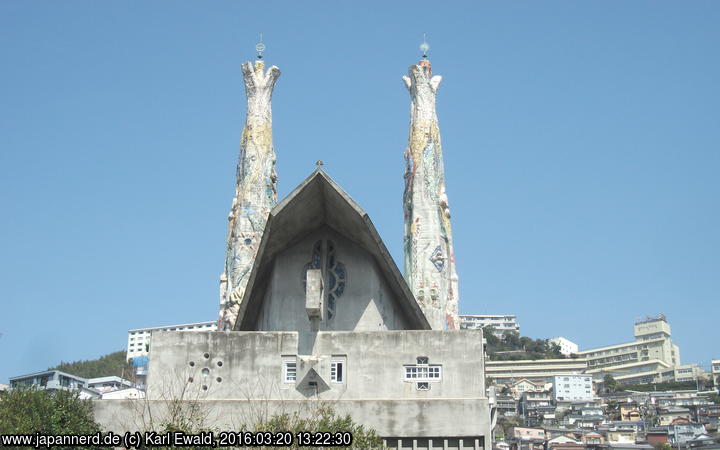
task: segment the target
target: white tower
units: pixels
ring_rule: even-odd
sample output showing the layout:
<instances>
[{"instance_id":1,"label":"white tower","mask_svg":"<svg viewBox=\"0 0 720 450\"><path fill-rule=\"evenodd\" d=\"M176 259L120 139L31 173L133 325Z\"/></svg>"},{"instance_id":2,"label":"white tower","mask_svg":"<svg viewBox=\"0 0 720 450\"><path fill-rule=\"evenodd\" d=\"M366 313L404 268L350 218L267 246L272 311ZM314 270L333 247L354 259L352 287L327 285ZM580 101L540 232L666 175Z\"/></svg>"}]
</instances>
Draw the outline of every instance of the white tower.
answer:
<instances>
[{"instance_id":1,"label":"white tower","mask_svg":"<svg viewBox=\"0 0 720 450\"><path fill-rule=\"evenodd\" d=\"M233 329L240 305L269 213L277 202L275 162L276 158L272 142L272 115L271 100L274 86L280 74L279 68L272 66L266 73L262 53L264 46L261 42L257 47L259 57L254 63L246 62L242 65L242 69L247 99L247 113L245 126L242 134L239 159L237 167L237 179L236 190L228 220L229 220L226 252L224 271L220 279L220 299L221 305L218 326L219 330Z\"/></svg>"},{"instance_id":2,"label":"white tower","mask_svg":"<svg viewBox=\"0 0 720 450\"><path fill-rule=\"evenodd\" d=\"M402 77L411 97L411 119L409 140L405 156L406 163L404 201L404 212L405 230L404 243L406 280L433 329L459 329L458 306L458 279L456 275L448 201L445 191L444 168L439 127L435 108L436 92L441 80L441 76L432 76L431 65L426 58L427 44L423 43L423 61L409 67L408 75Z\"/></svg>"}]
</instances>

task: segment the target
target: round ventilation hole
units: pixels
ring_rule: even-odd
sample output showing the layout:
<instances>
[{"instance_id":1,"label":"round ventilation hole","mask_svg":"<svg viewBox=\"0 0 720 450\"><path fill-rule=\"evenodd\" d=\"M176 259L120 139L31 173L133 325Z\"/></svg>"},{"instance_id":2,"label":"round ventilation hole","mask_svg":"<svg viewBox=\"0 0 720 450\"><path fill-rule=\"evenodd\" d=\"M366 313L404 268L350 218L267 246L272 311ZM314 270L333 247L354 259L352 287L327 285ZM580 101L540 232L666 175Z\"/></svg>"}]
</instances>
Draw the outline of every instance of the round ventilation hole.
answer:
<instances>
[{"instance_id":1,"label":"round ventilation hole","mask_svg":"<svg viewBox=\"0 0 720 450\"><path fill-rule=\"evenodd\" d=\"M209 359L210 356L209 353L204 353L204 355L203 355L205 359Z\"/></svg>"},{"instance_id":2,"label":"round ventilation hole","mask_svg":"<svg viewBox=\"0 0 720 450\"><path fill-rule=\"evenodd\" d=\"M223 366L223 362L222 361L218 361L217 364L218 367L222 367Z\"/></svg>"},{"instance_id":3,"label":"round ventilation hole","mask_svg":"<svg viewBox=\"0 0 720 450\"><path fill-rule=\"evenodd\" d=\"M216 380L218 383L222 382L222 378L221 377L217 377Z\"/></svg>"},{"instance_id":4,"label":"round ventilation hole","mask_svg":"<svg viewBox=\"0 0 720 450\"><path fill-rule=\"evenodd\" d=\"M202 388L204 391L208 390L208 386L207 385L203 385Z\"/></svg>"},{"instance_id":5,"label":"round ventilation hole","mask_svg":"<svg viewBox=\"0 0 720 450\"><path fill-rule=\"evenodd\" d=\"M195 365L194 361L190 361L189 364L190 367L194 367Z\"/></svg>"}]
</instances>

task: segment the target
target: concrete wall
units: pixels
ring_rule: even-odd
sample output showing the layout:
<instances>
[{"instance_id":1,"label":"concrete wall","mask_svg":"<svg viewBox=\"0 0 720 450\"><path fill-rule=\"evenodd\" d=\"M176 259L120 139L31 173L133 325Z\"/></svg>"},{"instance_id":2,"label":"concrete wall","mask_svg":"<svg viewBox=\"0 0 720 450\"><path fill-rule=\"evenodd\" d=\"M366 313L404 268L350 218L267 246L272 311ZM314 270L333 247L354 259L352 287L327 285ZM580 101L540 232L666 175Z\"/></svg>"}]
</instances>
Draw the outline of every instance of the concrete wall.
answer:
<instances>
[{"instance_id":1,"label":"concrete wall","mask_svg":"<svg viewBox=\"0 0 720 450\"><path fill-rule=\"evenodd\" d=\"M464 437L479 438L480 444L490 441L490 427L487 418L488 404L486 399L426 400L407 401L397 400L384 400L368 401L343 399L327 403L340 415L350 414L354 421L373 429L382 437L388 438L407 437ZM209 400L200 400L192 403L204 424L217 431L239 431L243 425L251 426L258 417L281 412L311 415L322 404L315 400L287 401ZM169 422L171 417L170 407L178 405L167 401L127 400L99 400L94 402L96 420L105 430L120 433L127 431L144 431L157 428L164 422ZM442 448L442 440L437 440L435 444ZM465 448L475 448L470 444L465 442ZM186 414L190 407L189 403L182 414Z\"/></svg>"},{"instance_id":2,"label":"concrete wall","mask_svg":"<svg viewBox=\"0 0 720 450\"><path fill-rule=\"evenodd\" d=\"M328 318L327 310L319 327L320 330L368 331L373 330L398 330L407 328L407 323L386 281L381 274L374 259L368 252L328 227L324 227L309 234L299 242L280 253L275 259L270 283L255 329L266 331L310 331L311 327L305 308L305 288L303 284L303 276L307 265L311 260L314 245L320 240L333 242L335 249L335 258L344 265L347 275L345 288L342 294L337 298L334 317ZM323 267L326 289L328 286L327 275Z\"/></svg>"},{"instance_id":3,"label":"concrete wall","mask_svg":"<svg viewBox=\"0 0 720 450\"><path fill-rule=\"evenodd\" d=\"M178 398L180 391L195 398L210 399L245 399L250 398L273 399L370 399L485 398L481 331L449 331L324 332L312 333L282 332L178 332L153 334L148 372L148 399ZM314 388L299 385L283 381L283 360L290 360L299 362L305 355L312 355L318 362L320 381L327 385L327 390L320 386L316 397ZM427 356L431 365L442 364L442 380L432 383L429 391L417 391L415 383L404 381L404 364L415 364L418 356ZM329 360L334 357L346 357L345 379L343 383L330 383Z\"/></svg>"},{"instance_id":4,"label":"concrete wall","mask_svg":"<svg viewBox=\"0 0 720 450\"><path fill-rule=\"evenodd\" d=\"M176 332L154 333L150 349L147 400L96 402L96 419L108 429L118 431L150 428L149 418L153 417L156 427L167 413L168 404L176 400L197 402L208 415L207 426L221 430L237 429L238 425L254 423L252 419L260 412L270 413L294 408L308 414L319 401L329 401L337 411L348 413L358 422L374 428L382 437L482 437L490 435L490 411L485 392L481 331L374 331L370 332ZM431 383L430 391L417 390L416 383L404 381L404 364L417 364L417 356L427 357L429 365L442 365L442 379ZM300 373L300 364L314 358L319 377L317 390L304 383ZM342 356L346 362L344 383L330 382L329 360ZM285 383L283 377L283 360L295 360L299 366L297 383Z\"/></svg>"}]
</instances>

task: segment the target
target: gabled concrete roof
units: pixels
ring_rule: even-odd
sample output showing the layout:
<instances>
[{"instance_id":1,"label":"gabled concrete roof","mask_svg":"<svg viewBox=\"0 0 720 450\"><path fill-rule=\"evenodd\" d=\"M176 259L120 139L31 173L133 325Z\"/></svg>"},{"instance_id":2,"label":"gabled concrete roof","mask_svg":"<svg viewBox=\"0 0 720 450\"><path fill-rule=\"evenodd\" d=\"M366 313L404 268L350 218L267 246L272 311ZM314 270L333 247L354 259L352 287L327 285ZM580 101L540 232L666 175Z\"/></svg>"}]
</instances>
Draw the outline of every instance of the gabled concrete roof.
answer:
<instances>
[{"instance_id":1,"label":"gabled concrete roof","mask_svg":"<svg viewBox=\"0 0 720 450\"><path fill-rule=\"evenodd\" d=\"M300 240L309 233L323 226L328 226L369 252L373 257L399 303L399 308L404 312L409 324L409 329L430 330L431 327L367 214L353 199L322 170L318 168L270 212L249 280L241 303L237 320L233 329L247 331L252 330L261 306L272 270L272 262L277 254Z\"/></svg>"}]
</instances>

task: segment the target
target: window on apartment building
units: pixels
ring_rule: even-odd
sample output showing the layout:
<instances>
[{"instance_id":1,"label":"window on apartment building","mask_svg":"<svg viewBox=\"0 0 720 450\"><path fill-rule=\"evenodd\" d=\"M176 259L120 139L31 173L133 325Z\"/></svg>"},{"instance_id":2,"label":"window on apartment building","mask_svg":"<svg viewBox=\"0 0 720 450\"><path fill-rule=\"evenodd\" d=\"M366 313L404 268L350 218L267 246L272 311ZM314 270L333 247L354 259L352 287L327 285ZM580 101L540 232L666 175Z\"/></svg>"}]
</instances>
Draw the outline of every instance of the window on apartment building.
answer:
<instances>
[{"instance_id":1,"label":"window on apartment building","mask_svg":"<svg viewBox=\"0 0 720 450\"><path fill-rule=\"evenodd\" d=\"M283 360L283 379L284 383L295 383L296 381L297 373L296 360Z\"/></svg>"},{"instance_id":2,"label":"window on apartment building","mask_svg":"<svg viewBox=\"0 0 720 450\"><path fill-rule=\"evenodd\" d=\"M345 367L345 362L340 360L331 361L331 382L340 383L344 383Z\"/></svg>"},{"instance_id":3,"label":"window on apartment building","mask_svg":"<svg viewBox=\"0 0 720 450\"><path fill-rule=\"evenodd\" d=\"M427 382L420 382L416 383L416 389L421 391L425 391L430 390L430 384Z\"/></svg>"},{"instance_id":4,"label":"window on apartment building","mask_svg":"<svg viewBox=\"0 0 720 450\"><path fill-rule=\"evenodd\" d=\"M404 377L405 381L441 381L442 366L438 365L407 365L405 368L405 375Z\"/></svg>"}]
</instances>

